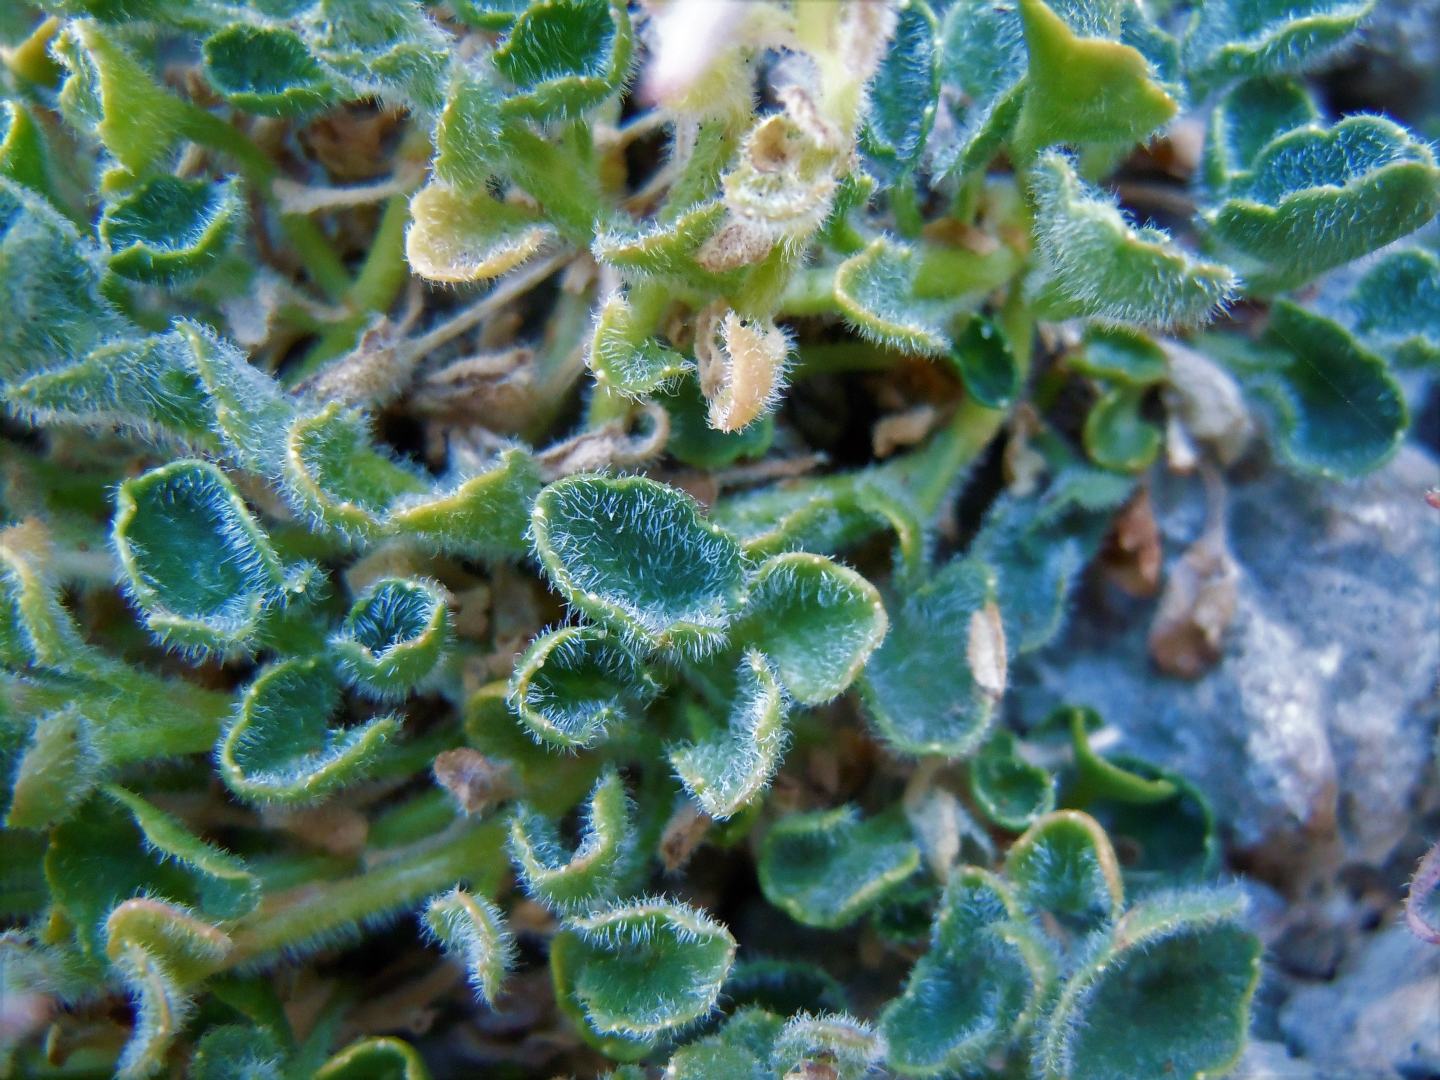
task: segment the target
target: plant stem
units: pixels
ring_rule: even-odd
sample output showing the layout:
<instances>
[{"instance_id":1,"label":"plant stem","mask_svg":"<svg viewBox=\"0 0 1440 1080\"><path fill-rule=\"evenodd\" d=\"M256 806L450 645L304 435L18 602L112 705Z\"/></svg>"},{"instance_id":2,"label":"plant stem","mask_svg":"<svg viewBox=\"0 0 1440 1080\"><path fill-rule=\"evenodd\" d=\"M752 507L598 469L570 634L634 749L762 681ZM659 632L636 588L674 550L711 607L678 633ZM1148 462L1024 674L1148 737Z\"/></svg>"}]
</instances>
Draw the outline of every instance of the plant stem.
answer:
<instances>
[{"instance_id":1,"label":"plant stem","mask_svg":"<svg viewBox=\"0 0 1440 1080\"><path fill-rule=\"evenodd\" d=\"M326 941L462 881L469 881L478 891L489 893L496 889L507 867L501 853L505 830L496 822L477 825L465 824L355 877L307 885L270 899L238 922L230 931L234 946L221 965L221 970L251 967L323 945Z\"/></svg>"}]
</instances>

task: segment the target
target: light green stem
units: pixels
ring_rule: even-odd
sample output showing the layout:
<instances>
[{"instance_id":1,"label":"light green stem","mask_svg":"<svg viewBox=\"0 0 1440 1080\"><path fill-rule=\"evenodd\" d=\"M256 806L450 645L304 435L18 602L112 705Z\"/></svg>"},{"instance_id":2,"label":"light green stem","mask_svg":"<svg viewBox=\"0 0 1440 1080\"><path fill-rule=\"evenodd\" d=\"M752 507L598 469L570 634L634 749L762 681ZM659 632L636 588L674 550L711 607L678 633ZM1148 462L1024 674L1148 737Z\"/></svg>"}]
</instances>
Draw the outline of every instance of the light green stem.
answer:
<instances>
[{"instance_id":1,"label":"light green stem","mask_svg":"<svg viewBox=\"0 0 1440 1080\"><path fill-rule=\"evenodd\" d=\"M230 932L233 946L220 969L237 969L267 963L299 951L316 948L336 935L351 932L366 922L422 900L461 881L469 881L477 891L492 893L508 868L502 852L504 829L497 823L459 826L456 830L354 877L304 886L264 902L261 907L237 922Z\"/></svg>"}]
</instances>

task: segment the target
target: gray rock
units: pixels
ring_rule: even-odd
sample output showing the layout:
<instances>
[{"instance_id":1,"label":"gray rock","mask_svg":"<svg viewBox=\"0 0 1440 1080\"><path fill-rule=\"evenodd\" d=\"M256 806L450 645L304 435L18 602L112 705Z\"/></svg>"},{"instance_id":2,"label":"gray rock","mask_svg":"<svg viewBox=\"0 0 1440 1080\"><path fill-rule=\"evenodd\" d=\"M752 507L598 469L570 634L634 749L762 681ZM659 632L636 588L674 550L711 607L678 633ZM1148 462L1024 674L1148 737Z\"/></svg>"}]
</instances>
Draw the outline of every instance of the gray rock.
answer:
<instances>
[{"instance_id":1,"label":"gray rock","mask_svg":"<svg viewBox=\"0 0 1440 1080\"><path fill-rule=\"evenodd\" d=\"M1144 638L1155 603L1119 601L1109 592L1093 588L1078 599L1067 634L1016 676L1012 706L1031 723L1060 702L1091 705L1122 734L1118 748L1173 767L1199 784L1212 799L1231 842L1263 865L1298 860L1321 872L1347 861L1380 866L1406 835L1435 750L1440 635L1440 514L1424 503L1425 490L1440 483L1440 469L1426 453L1408 445L1385 469L1352 485L1305 481L1275 468L1248 482L1232 477L1229 483L1229 541L1242 575L1237 610L1216 669L1194 682L1162 676L1150 662ZM1202 485L1194 478L1160 476L1152 493L1168 564L1201 534L1206 510Z\"/></svg>"},{"instance_id":2,"label":"gray rock","mask_svg":"<svg viewBox=\"0 0 1440 1080\"><path fill-rule=\"evenodd\" d=\"M1280 1011L1279 1023L1288 1043L1317 1066L1351 1076L1380 1065L1387 1080L1440 1074L1440 948L1420 942L1402 926L1390 926L1365 941L1335 981L1296 989Z\"/></svg>"}]
</instances>

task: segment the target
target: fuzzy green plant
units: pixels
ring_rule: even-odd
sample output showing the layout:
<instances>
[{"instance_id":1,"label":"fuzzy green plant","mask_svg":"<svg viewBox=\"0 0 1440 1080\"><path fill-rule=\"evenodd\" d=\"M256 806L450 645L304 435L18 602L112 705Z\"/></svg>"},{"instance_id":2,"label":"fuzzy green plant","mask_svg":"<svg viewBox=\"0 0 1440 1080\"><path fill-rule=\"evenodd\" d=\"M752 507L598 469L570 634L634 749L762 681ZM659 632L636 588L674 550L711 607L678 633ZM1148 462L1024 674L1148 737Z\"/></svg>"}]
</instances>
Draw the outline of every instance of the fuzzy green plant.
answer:
<instances>
[{"instance_id":1,"label":"fuzzy green plant","mask_svg":"<svg viewBox=\"0 0 1440 1080\"><path fill-rule=\"evenodd\" d=\"M1200 790L1160 765L1104 751L1093 710L1023 717L1007 698L1012 668L1057 641L1084 574L1151 469L1218 471L1247 453L1308 475L1353 480L1384 465L1410 428L1407 387L1440 359L1440 264L1434 242L1440 171L1426 139L1381 114L1329 115L1309 79L1364 26L1368 2L805 0L25 0L0 11L0 957L7 997L0 1075L290 1079L569 1074L691 1078L1032 1077L1043 1080L1219 1077L1243 1050L1261 948L1223 874L1218 821ZM1410 925L1434 938L1435 854L1411 889ZM1171 169L1159 205L1125 177Z\"/></svg>"}]
</instances>

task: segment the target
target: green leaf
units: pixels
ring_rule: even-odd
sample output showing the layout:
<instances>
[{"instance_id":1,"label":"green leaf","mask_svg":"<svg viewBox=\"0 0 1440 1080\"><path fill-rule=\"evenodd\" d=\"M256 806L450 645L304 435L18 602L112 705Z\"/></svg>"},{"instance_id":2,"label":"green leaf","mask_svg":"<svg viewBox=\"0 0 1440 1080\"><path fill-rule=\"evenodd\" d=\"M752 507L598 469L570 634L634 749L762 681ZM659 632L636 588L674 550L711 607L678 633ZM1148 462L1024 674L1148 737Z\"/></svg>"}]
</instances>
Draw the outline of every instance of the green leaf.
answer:
<instances>
[{"instance_id":1,"label":"green leaf","mask_svg":"<svg viewBox=\"0 0 1440 1080\"><path fill-rule=\"evenodd\" d=\"M774 1042L784 1023L782 1018L760 1008L751 1007L738 1010L717 1033L690 1043L675 1052L667 1066L666 1075L673 1080L772 1080L775 1075L770 1066L770 1057Z\"/></svg>"},{"instance_id":2,"label":"green leaf","mask_svg":"<svg viewBox=\"0 0 1440 1080\"><path fill-rule=\"evenodd\" d=\"M97 782L104 763L95 746L91 722L72 705L36 719L8 781L9 797L4 823L6 829L46 829L68 818L85 800Z\"/></svg>"},{"instance_id":3,"label":"green leaf","mask_svg":"<svg viewBox=\"0 0 1440 1080\"><path fill-rule=\"evenodd\" d=\"M242 695L235 718L224 734L215 754L221 777L234 794L253 802L316 802L339 787L364 777L389 738L399 731L400 721L393 716L379 716L345 729L331 728L328 723L340 704L340 684L325 657L287 659L263 669Z\"/></svg>"},{"instance_id":4,"label":"green leaf","mask_svg":"<svg viewBox=\"0 0 1440 1080\"><path fill-rule=\"evenodd\" d=\"M551 961L557 997L565 1011L579 1015L590 1032L640 1048L703 1017L713 1009L734 958L737 943L724 926L685 904L656 898L642 900L566 920L551 946Z\"/></svg>"},{"instance_id":5,"label":"green leaf","mask_svg":"<svg viewBox=\"0 0 1440 1080\"><path fill-rule=\"evenodd\" d=\"M627 5L609 0L536 0L518 18L505 39L491 56L496 69L519 91L501 105L506 115L539 120L574 117L602 103L620 89L628 75L633 44Z\"/></svg>"},{"instance_id":6,"label":"green leaf","mask_svg":"<svg viewBox=\"0 0 1440 1080\"><path fill-rule=\"evenodd\" d=\"M11 410L33 424L70 424L103 431L117 426L149 441L198 450L219 450L222 445L213 433L214 411L192 366L187 341L179 332L138 338L126 338L95 346L80 357L54 366L11 384L5 397Z\"/></svg>"},{"instance_id":7,"label":"green leaf","mask_svg":"<svg viewBox=\"0 0 1440 1080\"><path fill-rule=\"evenodd\" d=\"M1320 273L1375 250L1420 228L1440 211L1440 172L1430 148L1397 124L1377 116L1351 116L1326 129L1308 124L1272 139L1250 163L1249 175L1231 179L1225 202L1203 215L1215 239L1242 260L1249 290L1271 290L1299 285Z\"/></svg>"},{"instance_id":8,"label":"green leaf","mask_svg":"<svg viewBox=\"0 0 1440 1080\"><path fill-rule=\"evenodd\" d=\"M1030 171L1030 190L1035 203L1034 231L1040 259L1039 276L1030 287L1058 313L1094 318L1102 322L1162 328L1202 324L1230 299L1237 283L1231 271L1222 265L1192 259L1160 229L1131 227L1113 200L1078 179L1071 159L1054 150L1041 156Z\"/></svg>"},{"instance_id":9,"label":"green leaf","mask_svg":"<svg viewBox=\"0 0 1440 1080\"><path fill-rule=\"evenodd\" d=\"M1131 144L1144 139L1178 113L1178 103L1152 79L1152 66L1137 49L1117 41L1077 32L1042 0L1018 0L1029 56L1027 87L1013 139L1023 158L1056 143L1102 143Z\"/></svg>"},{"instance_id":10,"label":"green leaf","mask_svg":"<svg viewBox=\"0 0 1440 1080\"><path fill-rule=\"evenodd\" d=\"M999 409L1012 404L1020 390L1020 370L1015 356L1005 336L991 320L983 316L976 316L970 320L965 329L956 339L948 354L951 362L959 372L969 397L985 407Z\"/></svg>"},{"instance_id":11,"label":"green leaf","mask_svg":"<svg viewBox=\"0 0 1440 1080\"><path fill-rule=\"evenodd\" d=\"M1354 333L1368 348L1390 357L1397 366L1419 368L1440 366L1440 256L1421 247L1388 252L1364 273L1345 300L1345 315Z\"/></svg>"},{"instance_id":12,"label":"green leaf","mask_svg":"<svg viewBox=\"0 0 1440 1080\"><path fill-rule=\"evenodd\" d=\"M419 1053L403 1040L389 1036L371 1036L359 1039L334 1054L314 1073L315 1080L430 1080L430 1075Z\"/></svg>"},{"instance_id":13,"label":"green leaf","mask_svg":"<svg viewBox=\"0 0 1440 1080\"><path fill-rule=\"evenodd\" d=\"M438 181L425 186L410 199L411 224L406 235L406 258L413 272L428 280L449 283L464 283L491 280L527 261L555 237L555 232L527 208L497 200L482 189L463 192Z\"/></svg>"},{"instance_id":14,"label":"green leaf","mask_svg":"<svg viewBox=\"0 0 1440 1080\"><path fill-rule=\"evenodd\" d=\"M668 389L692 367L691 363L676 351L661 344L648 334L646 327L639 324L634 310L623 294L617 292L603 303L595 321L595 330L586 359L598 387L637 398Z\"/></svg>"},{"instance_id":15,"label":"green leaf","mask_svg":"<svg viewBox=\"0 0 1440 1080\"><path fill-rule=\"evenodd\" d=\"M1132 330L1092 326L1086 329L1082 349L1066 358L1067 365L1075 370L1094 377L1131 387L1146 387L1165 381L1169 372L1165 353L1150 337Z\"/></svg>"},{"instance_id":16,"label":"green leaf","mask_svg":"<svg viewBox=\"0 0 1440 1080\"><path fill-rule=\"evenodd\" d=\"M932 580L891 604L891 630L871 658L858 684L867 713L880 735L897 750L906 754L957 757L971 753L984 740L1005 687L1005 638L995 604L993 577L983 566L972 561L954 561L938 572Z\"/></svg>"},{"instance_id":17,"label":"green leaf","mask_svg":"<svg viewBox=\"0 0 1440 1080\"><path fill-rule=\"evenodd\" d=\"M695 500L678 490L641 477L613 478L577 475L548 485L536 499L532 513L532 537L538 559L554 587L576 610L652 647L702 654L722 644L741 590L744 560L738 544L727 532L704 519Z\"/></svg>"},{"instance_id":18,"label":"green leaf","mask_svg":"<svg viewBox=\"0 0 1440 1080\"><path fill-rule=\"evenodd\" d=\"M1212 110L1206 142L1204 164L1206 181L1213 193L1223 193L1233 181L1244 185L1251 177L1251 166L1265 146L1278 137L1295 129L1318 124L1321 120L1319 109L1303 82L1290 78L1259 78L1246 80L1230 90Z\"/></svg>"},{"instance_id":19,"label":"green leaf","mask_svg":"<svg viewBox=\"0 0 1440 1080\"><path fill-rule=\"evenodd\" d=\"M1112 512L1130 496L1134 483L1128 476L1067 462L1062 465L1042 497L1021 499L1005 494L993 504L968 554L986 563L996 576L995 595L1002 614L1006 642L1012 655L1022 655L1040 648L1055 638L1063 626L1069 597L1081 569L1097 551L1108 530Z\"/></svg>"},{"instance_id":20,"label":"green leaf","mask_svg":"<svg viewBox=\"0 0 1440 1080\"><path fill-rule=\"evenodd\" d=\"M1207 883L1215 880L1221 866L1221 847L1214 813L1207 798L1192 784L1176 774L1135 758L1115 755L1107 762L1141 781L1169 786L1174 792L1164 800L1143 803L1103 797L1087 802L1083 808L1102 825L1122 857L1121 871L1127 895L1137 896L1176 886ZM1067 802L1074 802L1073 796L1067 795Z\"/></svg>"},{"instance_id":21,"label":"green leaf","mask_svg":"<svg viewBox=\"0 0 1440 1080\"><path fill-rule=\"evenodd\" d=\"M429 19L418 3L373 4L367 0L319 0L305 9L299 29L332 80L342 83L353 98L372 97L431 116L442 107L451 62L450 41Z\"/></svg>"},{"instance_id":22,"label":"green leaf","mask_svg":"<svg viewBox=\"0 0 1440 1080\"><path fill-rule=\"evenodd\" d=\"M44 874L55 909L74 927L75 940L84 956L91 961L105 955L105 920L121 902L140 896L161 897L187 904L198 899L197 881L183 867L162 861L158 853L146 846L145 838L132 817L108 800L93 797L80 807L77 813L53 829L44 862Z\"/></svg>"},{"instance_id":23,"label":"green leaf","mask_svg":"<svg viewBox=\"0 0 1440 1080\"><path fill-rule=\"evenodd\" d=\"M785 689L801 704L818 705L836 697L849 687L886 634L889 623L877 589L857 573L825 557L800 551L776 555L763 562L748 581L744 603L733 636L761 651L773 666Z\"/></svg>"},{"instance_id":24,"label":"green leaf","mask_svg":"<svg viewBox=\"0 0 1440 1080\"><path fill-rule=\"evenodd\" d=\"M519 805L511 821L509 835L510 853L523 888L535 900L558 914L589 910L614 899L634 857L636 840L631 819L634 812L619 773L610 767L602 775L588 798L581 827L581 841L573 852L565 852L553 823L527 806Z\"/></svg>"},{"instance_id":25,"label":"green leaf","mask_svg":"<svg viewBox=\"0 0 1440 1080\"><path fill-rule=\"evenodd\" d=\"M122 197L107 205L98 225L99 237L109 252L108 267L122 277L142 283L172 284L197 277L215 265L232 243L244 212L235 181L189 181L167 175L148 178Z\"/></svg>"},{"instance_id":26,"label":"green leaf","mask_svg":"<svg viewBox=\"0 0 1440 1080\"><path fill-rule=\"evenodd\" d=\"M1158 455L1163 437L1158 427L1144 418L1142 412L1146 392L1144 388L1121 385L1107 390L1093 406L1086 419L1082 435L1086 450L1092 460L1103 467L1123 472L1139 472L1148 467Z\"/></svg>"},{"instance_id":27,"label":"green leaf","mask_svg":"<svg viewBox=\"0 0 1440 1080\"><path fill-rule=\"evenodd\" d=\"M711 200L686 209L670 220L663 220L644 225L627 224L622 220L605 222L597 229L591 250L598 261L618 270L628 279L676 280L694 283L700 287L711 288L728 279L702 269L697 259L704 245L716 234L727 216L724 201Z\"/></svg>"},{"instance_id":28,"label":"green leaf","mask_svg":"<svg viewBox=\"0 0 1440 1080\"><path fill-rule=\"evenodd\" d=\"M1206 348L1238 375L1244 387L1270 407L1274 437L1281 455L1293 468L1331 478L1352 478L1377 469L1396 452L1410 421L1403 394L1382 359L1361 347L1340 325L1283 300L1274 304L1267 334L1259 345L1249 345L1236 337L1213 335L1204 339Z\"/></svg>"},{"instance_id":29,"label":"green leaf","mask_svg":"<svg viewBox=\"0 0 1440 1080\"><path fill-rule=\"evenodd\" d=\"M211 1026L197 1042L188 1073L189 1080L282 1080L285 1056L274 1035L265 1029L237 1024Z\"/></svg>"},{"instance_id":30,"label":"green leaf","mask_svg":"<svg viewBox=\"0 0 1440 1080\"><path fill-rule=\"evenodd\" d=\"M296 410L292 401L284 395L275 381L250 364L239 349L202 324L183 319L175 322L173 331L184 340L188 351L183 365L195 373L213 415L211 426L241 467L270 476L279 472L286 447L286 430Z\"/></svg>"},{"instance_id":31,"label":"green leaf","mask_svg":"<svg viewBox=\"0 0 1440 1080\"><path fill-rule=\"evenodd\" d=\"M116 1065L116 1076L124 1080L150 1076L163 1069L168 1049L182 1031L193 1009L192 992L185 986L185 978L220 961L231 949L230 937L181 908L148 898L136 898L121 903L107 919L107 955L134 1005L133 1031Z\"/></svg>"},{"instance_id":32,"label":"green leaf","mask_svg":"<svg viewBox=\"0 0 1440 1080\"><path fill-rule=\"evenodd\" d=\"M903 1076L951 1076L975 1068L1025 1030L1035 1018L1054 978L1053 963L1006 884L985 870L967 867L952 872L936 913L928 950L913 968L901 994L884 1008L879 1025L887 1045L886 1063Z\"/></svg>"},{"instance_id":33,"label":"green leaf","mask_svg":"<svg viewBox=\"0 0 1440 1080\"><path fill-rule=\"evenodd\" d=\"M474 191L483 187L502 164L504 155L501 108L502 95L490 80L462 75L454 83L434 129L435 153L433 171L438 180L459 191Z\"/></svg>"},{"instance_id":34,"label":"green leaf","mask_svg":"<svg viewBox=\"0 0 1440 1080\"><path fill-rule=\"evenodd\" d=\"M1243 925L1244 902L1235 894L1195 890L1158 896L1132 909L1089 951L1065 985L1035 1048L1035 1075L1046 1080L1118 1080L1122 1076L1172 1076L1180 1080L1199 1080L1228 1073L1243 1049L1249 1024L1249 1005L1260 975L1261 943Z\"/></svg>"},{"instance_id":35,"label":"green leaf","mask_svg":"<svg viewBox=\"0 0 1440 1080\"><path fill-rule=\"evenodd\" d=\"M1002 828L1015 832L1022 832L1039 817L1051 812L1055 806L1055 784L1053 776L1043 768L1026 760L1019 754L1015 737L1004 729L996 732L983 748L969 762L970 790L975 802L986 817Z\"/></svg>"},{"instance_id":36,"label":"green leaf","mask_svg":"<svg viewBox=\"0 0 1440 1080\"><path fill-rule=\"evenodd\" d=\"M146 847L161 859L171 861L196 880L200 905L207 914L220 919L235 918L252 909L259 900L260 882L240 858L197 837L176 819L131 791L113 784L106 784L103 789L105 795L126 809L143 835Z\"/></svg>"},{"instance_id":37,"label":"green leaf","mask_svg":"<svg viewBox=\"0 0 1440 1080\"><path fill-rule=\"evenodd\" d=\"M1014 885L1025 908L1032 913L1046 912L1071 933L1081 934L1112 923L1118 917L1124 901L1123 888L1118 862L1109 838L1094 819L1080 811L1062 810L1041 817L1008 850L1005 861L1005 875Z\"/></svg>"},{"instance_id":38,"label":"green leaf","mask_svg":"<svg viewBox=\"0 0 1440 1080\"><path fill-rule=\"evenodd\" d=\"M1345 43L1375 5L1370 0L1203 0L1191 12L1189 28L1183 40L1183 57L1189 79L1206 87L1231 79L1303 70L1313 67Z\"/></svg>"},{"instance_id":39,"label":"green leaf","mask_svg":"<svg viewBox=\"0 0 1440 1080\"><path fill-rule=\"evenodd\" d=\"M950 111L954 130L938 130L929 140L939 170L964 176L975 174L986 167L1012 131L1020 112L1029 60L1018 6L983 0L953 0L943 16L939 64L943 89L942 106Z\"/></svg>"},{"instance_id":40,"label":"green leaf","mask_svg":"<svg viewBox=\"0 0 1440 1080\"><path fill-rule=\"evenodd\" d=\"M934 15L924 0L902 0L886 54L868 85L867 100L868 113L859 141L870 160L882 166L883 171L902 178L917 169L936 113L940 85L936 37L939 29Z\"/></svg>"},{"instance_id":41,"label":"green leaf","mask_svg":"<svg viewBox=\"0 0 1440 1080\"><path fill-rule=\"evenodd\" d=\"M1100 798L1131 804L1146 805L1172 798L1176 793L1176 786L1168 781L1138 776L1096 753L1090 745L1090 731L1102 727L1103 721L1094 710L1086 707L1062 706L1047 720L1047 724L1067 723L1073 745L1076 777L1066 793L1067 801L1083 809L1092 799Z\"/></svg>"},{"instance_id":42,"label":"green leaf","mask_svg":"<svg viewBox=\"0 0 1440 1080\"><path fill-rule=\"evenodd\" d=\"M193 653L215 652L223 655L248 649L265 613L315 586L317 569L304 563L287 569L228 479L214 466L198 460L178 460L123 483L117 495L113 539L130 595L141 610L148 628L166 644Z\"/></svg>"},{"instance_id":43,"label":"green leaf","mask_svg":"<svg viewBox=\"0 0 1440 1080\"><path fill-rule=\"evenodd\" d=\"M491 901L457 888L430 902L424 914L424 921L429 931L448 953L461 962L466 969L471 986L480 1000L493 1008L498 1000L505 975L514 965L516 957L515 943L499 908Z\"/></svg>"},{"instance_id":44,"label":"green leaf","mask_svg":"<svg viewBox=\"0 0 1440 1080\"><path fill-rule=\"evenodd\" d=\"M724 987L723 998L736 1015L748 1006L757 1006L782 1015L790 1015L800 1011L823 1012L840 1012L846 1009L846 995L840 983L820 966L808 962L750 958L736 963Z\"/></svg>"},{"instance_id":45,"label":"green leaf","mask_svg":"<svg viewBox=\"0 0 1440 1080\"><path fill-rule=\"evenodd\" d=\"M670 429L666 450L682 463L705 469L721 468L743 458L760 458L767 452L775 436L775 416L770 411L738 432L721 432L708 424L708 405L700 391L698 380L691 375L675 381L674 388L657 401L669 412Z\"/></svg>"},{"instance_id":46,"label":"green leaf","mask_svg":"<svg viewBox=\"0 0 1440 1080\"><path fill-rule=\"evenodd\" d=\"M41 127L37 122L30 107L21 101L5 100L0 102L0 176L41 194L48 195L51 188L47 146Z\"/></svg>"},{"instance_id":47,"label":"green leaf","mask_svg":"<svg viewBox=\"0 0 1440 1080\"><path fill-rule=\"evenodd\" d=\"M365 695L381 701L403 697L434 668L447 648L450 628L449 612L444 595L437 584L412 579L382 578L371 585L355 601L339 631L331 638L330 647L348 684Z\"/></svg>"},{"instance_id":48,"label":"green leaf","mask_svg":"<svg viewBox=\"0 0 1440 1080\"><path fill-rule=\"evenodd\" d=\"M233 23L208 36L201 47L205 74L210 83L236 108L259 115L287 119L303 117L331 106L340 95L323 67L300 36L288 28Z\"/></svg>"},{"instance_id":49,"label":"green leaf","mask_svg":"<svg viewBox=\"0 0 1440 1080\"><path fill-rule=\"evenodd\" d=\"M486 30L507 30L515 20L529 5L532 0L453 0L452 6L457 17L467 25Z\"/></svg>"},{"instance_id":50,"label":"green leaf","mask_svg":"<svg viewBox=\"0 0 1440 1080\"><path fill-rule=\"evenodd\" d=\"M819 1071L838 1080L862 1080L873 1075L873 1068L884 1055L884 1045L870 1024L846 1015L815 1016L802 1012L787 1021L776 1036L770 1057L772 1076L807 1076Z\"/></svg>"},{"instance_id":51,"label":"green leaf","mask_svg":"<svg viewBox=\"0 0 1440 1080\"><path fill-rule=\"evenodd\" d=\"M838 928L854 922L910 876L920 865L920 850L911 839L904 819L895 813L863 821L854 806L843 806L831 810L787 815L771 827L763 842L757 866L761 888L767 900L802 924L824 928Z\"/></svg>"},{"instance_id":52,"label":"green leaf","mask_svg":"<svg viewBox=\"0 0 1440 1080\"><path fill-rule=\"evenodd\" d=\"M283 476L284 490L291 503L310 517L314 527L326 529L357 539L370 539L386 532L388 511L404 496L422 496L429 488L417 470L375 449L370 440L365 417L334 402L314 414L297 416L287 434Z\"/></svg>"},{"instance_id":53,"label":"green leaf","mask_svg":"<svg viewBox=\"0 0 1440 1080\"><path fill-rule=\"evenodd\" d=\"M76 20L69 22L52 44L52 54L68 70L57 99L62 113L71 124L83 130L91 130L116 161L116 166L108 171L101 182L103 190L115 190L160 167L186 126L188 104L162 89L132 54L93 21Z\"/></svg>"},{"instance_id":54,"label":"green leaf","mask_svg":"<svg viewBox=\"0 0 1440 1080\"><path fill-rule=\"evenodd\" d=\"M502 451L484 471L454 476L437 484L430 492L401 495L390 505L387 531L414 540L422 546L453 555L471 558L515 558L528 551L527 533L532 503L542 484L535 460L523 449L513 448Z\"/></svg>"},{"instance_id":55,"label":"green leaf","mask_svg":"<svg viewBox=\"0 0 1440 1080\"><path fill-rule=\"evenodd\" d=\"M789 735L784 727L788 709L774 670L760 652L749 649L739 666L738 691L726 727L699 741L670 748L669 759L684 786L709 817L723 821L745 808L768 786L778 769Z\"/></svg>"},{"instance_id":56,"label":"green leaf","mask_svg":"<svg viewBox=\"0 0 1440 1080\"><path fill-rule=\"evenodd\" d=\"M536 740L571 749L591 746L607 737L611 728L637 722L660 689L633 650L608 630L591 626L568 626L538 636L517 663L510 681L509 700L512 709Z\"/></svg>"},{"instance_id":57,"label":"green leaf","mask_svg":"<svg viewBox=\"0 0 1440 1080\"><path fill-rule=\"evenodd\" d=\"M920 298L916 293L916 253L884 237L879 237L871 242L863 251L848 258L837 267L834 276L834 293L836 304L853 328L864 338L891 349L934 355L946 353L952 347L944 325L954 305L937 300Z\"/></svg>"}]
</instances>

